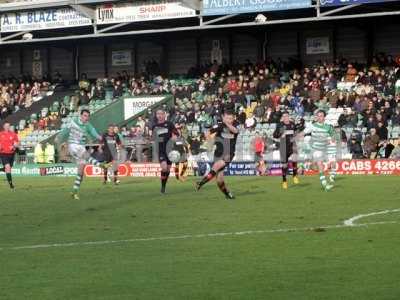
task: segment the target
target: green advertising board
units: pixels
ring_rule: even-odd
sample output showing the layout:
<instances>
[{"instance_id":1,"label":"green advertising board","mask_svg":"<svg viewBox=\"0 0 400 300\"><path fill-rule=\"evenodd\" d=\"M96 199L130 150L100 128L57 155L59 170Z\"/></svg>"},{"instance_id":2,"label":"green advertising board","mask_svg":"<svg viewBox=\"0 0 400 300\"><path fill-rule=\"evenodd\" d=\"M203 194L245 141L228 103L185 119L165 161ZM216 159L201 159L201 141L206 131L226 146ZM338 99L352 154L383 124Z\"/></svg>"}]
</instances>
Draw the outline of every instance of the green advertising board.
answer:
<instances>
[{"instance_id":1,"label":"green advertising board","mask_svg":"<svg viewBox=\"0 0 400 300\"><path fill-rule=\"evenodd\" d=\"M77 176L77 166L74 164L18 164L13 166L12 171L12 176L67 176L65 177L72 176ZM5 173L4 172L0 172L0 175Z\"/></svg>"}]
</instances>

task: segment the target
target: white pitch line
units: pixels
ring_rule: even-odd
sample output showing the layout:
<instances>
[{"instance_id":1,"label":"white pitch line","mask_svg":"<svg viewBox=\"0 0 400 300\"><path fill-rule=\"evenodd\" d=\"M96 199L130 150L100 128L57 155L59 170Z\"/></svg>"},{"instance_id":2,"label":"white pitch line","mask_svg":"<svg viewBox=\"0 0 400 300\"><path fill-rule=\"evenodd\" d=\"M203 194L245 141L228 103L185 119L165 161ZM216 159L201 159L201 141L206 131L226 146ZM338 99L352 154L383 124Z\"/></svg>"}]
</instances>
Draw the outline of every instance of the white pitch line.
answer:
<instances>
[{"instance_id":1,"label":"white pitch line","mask_svg":"<svg viewBox=\"0 0 400 300\"><path fill-rule=\"evenodd\" d=\"M357 215L347 220L345 220L343 224L347 226L355 226L354 222L367 217L391 213L400 212L400 209L393 209L391 210L387 210L375 212L364 214Z\"/></svg>"},{"instance_id":2,"label":"white pitch line","mask_svg":"<svg viewBox=\"0 0 400 300\"><path fill-rule=\"evenodd\" d=\"M82 246L99 245L116 244L140 242L160 241L169 240L174 240L191 239L215 237L234 236L251 235L256 234L279 233L297 232L306 231L313 231L321 229L332 229L356 227L364 227L372 225L394 224L398 221L384 221L382 222L376 222L348 225L344 224L334 225L328 225L312 227L292 228L288 228L265 230L257 230L234 232L229 232L198 234L191 235L191 234L175 236L154 237L144 238L137 238L121 240L113 240L97 241L81 242L59 243L49 244L45 244L22 246L0 248L0 251L11 250L37 249L50 248L65 247Z\"/></svg>"}]
</instances>

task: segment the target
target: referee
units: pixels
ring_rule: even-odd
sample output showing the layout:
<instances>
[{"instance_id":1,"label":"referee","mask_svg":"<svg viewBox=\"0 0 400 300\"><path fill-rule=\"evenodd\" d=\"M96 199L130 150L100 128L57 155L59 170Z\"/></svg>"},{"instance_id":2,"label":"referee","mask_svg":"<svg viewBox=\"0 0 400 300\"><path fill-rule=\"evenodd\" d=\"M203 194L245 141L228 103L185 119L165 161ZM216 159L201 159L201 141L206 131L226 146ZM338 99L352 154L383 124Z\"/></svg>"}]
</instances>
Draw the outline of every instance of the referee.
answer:
<instances>
[{"instance_id":1,"label":"referee","mask_svg":"<svg viewBox=\"0 0 400 300\"><path fill-rule=\"evenodd\" d=\"M15 152L16 152L19 142L17 134L10 129L10 123L6 122L3 126L3 131L0 132L0 159L3 166L0 170L6 173L6 177L10 187L13 191L14 187L12 180L11 170L14 163Z\"/></svg>"}]
</instances>

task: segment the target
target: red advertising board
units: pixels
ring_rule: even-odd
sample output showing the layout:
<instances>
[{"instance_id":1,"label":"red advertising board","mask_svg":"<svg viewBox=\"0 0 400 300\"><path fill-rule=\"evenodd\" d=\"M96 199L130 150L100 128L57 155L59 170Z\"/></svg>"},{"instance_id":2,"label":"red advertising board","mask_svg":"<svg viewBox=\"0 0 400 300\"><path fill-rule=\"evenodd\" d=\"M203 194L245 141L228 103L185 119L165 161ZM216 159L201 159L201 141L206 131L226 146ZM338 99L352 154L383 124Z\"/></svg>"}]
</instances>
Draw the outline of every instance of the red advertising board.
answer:
<instances>
[{"instance_id":1,"label":"red advertising board","mask_svg":"<svg viewBox=\"0 0 400 300\"><path fill-rule=\"evenodd\" d=\"M336 164L337 174L350 175L400 175L400 160L392 160L348 160L338 161ZM312 170L308 169L303 171L305 175L314 175L319 172L316 170ZM325 164L325 168L327 169L327 164Z\"/></svg>"},{"instance_id":2,"label":"red advertising board","mask_svg":"<svg viewBox=\"0 0 400 300\"><path fill-rule=\"evenodd\" d=\"M128 163L126 164L120 164L118 168L120 178L121 177L159 177L161 172L160 164L154 163L146 163L140 164ZM84 170L85 176L92 177L99 177L103 176L103 169L92 165L87 165ZM171 176L174 176L174 168L171 168Z\"/></svg>"}]
</instances>

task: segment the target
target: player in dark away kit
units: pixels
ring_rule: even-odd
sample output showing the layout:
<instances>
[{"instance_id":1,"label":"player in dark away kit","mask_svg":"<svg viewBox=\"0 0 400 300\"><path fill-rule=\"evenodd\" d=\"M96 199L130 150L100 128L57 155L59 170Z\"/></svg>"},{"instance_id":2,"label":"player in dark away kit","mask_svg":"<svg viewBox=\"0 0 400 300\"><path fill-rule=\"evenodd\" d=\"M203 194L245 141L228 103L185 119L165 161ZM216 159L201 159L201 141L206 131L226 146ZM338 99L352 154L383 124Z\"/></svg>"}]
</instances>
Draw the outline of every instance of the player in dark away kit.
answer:
<instances>
[{"instance_id":1,"label":"player in dark away kit","mask_svg":"<svg viewBox=\"0 0 400 300\"><path fill-rule=\"evenodd\" d=\"M182 134L182 128L185 124L176 124L175 129L176 138L174 139L173 150L178 151L180 155L180 157L179 162L175 162L175 175L176 179L182 182L185 181L186 173L188 166L188 162L187 158L189 151L189 146L185 138Z\"/></svg>"},{"instance_id":2,"label":"player in dark away kit","mask_svg":"<svg viewBox=\"0 0 400 300\"><path fill-rule=\"evenodd\" d=\"M282 115L281 122L278 124L273 136L275 139L279 139L279 144L280 156L282 172L282 188L287 190L288 186L287 180L288 166L288 162L290 157L292 157L293 175L293 180L294 184L299 184L299 180L297 174L297 154L296 147L294 139L297 132L302 130L302 125L297 125L291 121L288 113L284 112Z\"/></svg>"},{"instance_id":3,"label":"player in dark away kit","mask_svg":"<svg viewBox=\"0 0 400 300\"><path fill-rule=\"evenodd\" d=\"M118 157L121 145L122 144L119 135L115 133L114 126L113 124L110 124L106 133L104 133L102 137L103 145L103 150L104 160L106 164L112 163L113 178L114 184L118 185L120 182L118 178ZM103 169L104 173L104 177L103 184L107 184L108 172L108 168Z\"/></svg>"},{"instance_id":4,"label":"player in dark away kit","mask_svg":"<svg viewBox=\"0 0 400 300\"><path fill-rule=\"evenodd\" d=\"M222 122L212 127L210 131L211 134L215 134L215 142L216 148L214 154L214 162L211 170L201 181L196 184L196 189L199 190L202 186L216 177L217 184L220 191L224 193L227 199L234 199L233 195L226 187L224 180L224 170L234 158L237 138L239 131L237 127L238 123L235 119L233 112L227 111L222 116Z\"/></svg>"},{"instance_id":5,"label":"player in dark away kit","mask_svg":"<svg viewBox=\"0 0 400 300\"><path fill-rule=\"evenodd\" d=\"M175 127L173 123L166 120L166 113L163 109L156 110L156 122L152 128L152 133L154 141L154 145L155 149L158 153L158 159L160 164L161 170L161 193L165 194L166 190L166 185L170 174L170 170L172 163L168 157L168 153L173 150L173 140L177 135Z\"/></svg>"}]
</instances>

